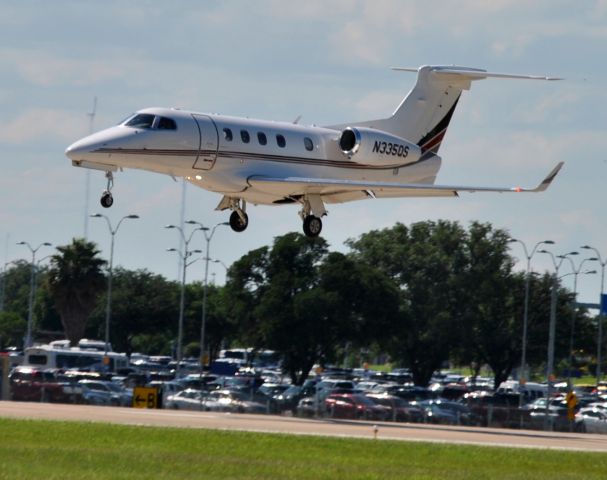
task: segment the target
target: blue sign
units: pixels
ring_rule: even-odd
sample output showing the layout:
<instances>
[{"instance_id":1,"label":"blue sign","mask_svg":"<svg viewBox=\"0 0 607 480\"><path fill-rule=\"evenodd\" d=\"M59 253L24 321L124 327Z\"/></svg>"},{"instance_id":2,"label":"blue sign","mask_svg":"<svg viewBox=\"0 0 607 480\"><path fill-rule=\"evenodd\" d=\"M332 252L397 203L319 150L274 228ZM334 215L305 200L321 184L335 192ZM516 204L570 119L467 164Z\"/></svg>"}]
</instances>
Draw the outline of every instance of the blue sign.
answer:
<instances>
[{"instance_id":1,"label":"blue sign","mask_svg":"<svg viewBox=\"0 0 607 480\"><path fill-rule=\"evenodd\" d=\"M603 316L607 316L607 294L601 294L600 310L600 314Z\"/></svg>"}]
</instances>

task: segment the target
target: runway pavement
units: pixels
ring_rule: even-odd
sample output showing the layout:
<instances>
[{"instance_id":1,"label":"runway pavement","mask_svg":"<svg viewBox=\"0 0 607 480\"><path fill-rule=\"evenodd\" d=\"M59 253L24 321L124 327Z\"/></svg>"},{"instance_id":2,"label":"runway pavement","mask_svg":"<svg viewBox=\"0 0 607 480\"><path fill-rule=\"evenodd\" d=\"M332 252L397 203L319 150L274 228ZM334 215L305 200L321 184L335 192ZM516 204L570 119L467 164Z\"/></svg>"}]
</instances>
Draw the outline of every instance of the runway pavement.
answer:
<instances>
[{"instance_id":1,"label":"runway pavement","mask_svg":"<svg viewBox=\"0 0 607 480\"><path fill-rule=\"evenodd\" d=\"M284 416L266 415L255 415L167 410L154 410L78 405L14 402L0 402L0 417L30 419L96 422L130 425L187 428L198 428L292 434L374 439L374 426L377 426L377 438L386 440L417 441L525 448L539 448L607 452L607 435L572 433L556 433L526 430L492 429L485 428L406 424L401 423L303 419Z\"/></svg>"}]
</instances>

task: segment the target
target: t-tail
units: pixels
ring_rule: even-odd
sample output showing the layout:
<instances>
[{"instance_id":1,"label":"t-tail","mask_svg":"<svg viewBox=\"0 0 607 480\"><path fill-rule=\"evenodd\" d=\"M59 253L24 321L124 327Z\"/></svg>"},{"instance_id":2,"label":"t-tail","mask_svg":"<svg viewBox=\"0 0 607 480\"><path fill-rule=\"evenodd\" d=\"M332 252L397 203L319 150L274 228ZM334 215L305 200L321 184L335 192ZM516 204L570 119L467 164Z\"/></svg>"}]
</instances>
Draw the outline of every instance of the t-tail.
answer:
<instances>
[{"instance_id":1,"label":"t-tail","mask_svg":"<svg viewBox=\"0 0 607 480\"><path fill-rule=\"evenodd\" d=\"M415 85L391 116L387 118L356 123L357 125L373 128L387 132L417 144L423 152L437 153L445 136L447 129L452 118L463 90L470 90L472 81L488 78L502 78L548 80L561 80L554 77L492 73L479 69L456 66L423 66L418 68L392 68L399 71L417 72L417 80Z\"/></svg>"}]
</instances>

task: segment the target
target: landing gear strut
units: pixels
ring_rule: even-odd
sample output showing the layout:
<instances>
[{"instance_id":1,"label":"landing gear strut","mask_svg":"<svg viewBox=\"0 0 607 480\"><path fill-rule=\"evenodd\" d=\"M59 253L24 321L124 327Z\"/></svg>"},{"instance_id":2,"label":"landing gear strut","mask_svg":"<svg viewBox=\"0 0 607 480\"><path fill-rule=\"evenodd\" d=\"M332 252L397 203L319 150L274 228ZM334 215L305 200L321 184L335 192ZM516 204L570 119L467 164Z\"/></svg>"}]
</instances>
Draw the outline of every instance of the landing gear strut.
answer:
<instances>
[{"instance_id":1,"label":"landing gear strut","mask_svg":"<svg viewBox=\"0 0 607 480\"><path fill-rule=\"evenodd\" d=\"M106 189L102 194L100 201L101 205L105 208L110 208L113 204L113 197L111 193L111 190L113 186L113 175L111 171L107 171L105 175L107 179L107 185Z\"/></svg>"},{"instance_id":2,"label":"landing gear strut","mask_svg":"<svg viewBox=\"0 0 607 480\"><path fill-rule=\"evenodd\" d=\"M303 207L299 214L303 221L303 230L306 236L313 238L318 237L322 230L322 222L320 217L327 214L320 195L306 195L302 201Z\"/></svg>"},{"instance_id":3,"label":"landing gear strut","mask_svg":"<svg viewBox=\"0 0 607 480\"><path fill-rule=\"evenodd\" d=\"M230 226L234 232L243 232L248 226L248 216L246 213L246 204L245 200L235 199L230 199L230 208L233 210L230 216L229 221Z\"/></svg>"}]
</instances>

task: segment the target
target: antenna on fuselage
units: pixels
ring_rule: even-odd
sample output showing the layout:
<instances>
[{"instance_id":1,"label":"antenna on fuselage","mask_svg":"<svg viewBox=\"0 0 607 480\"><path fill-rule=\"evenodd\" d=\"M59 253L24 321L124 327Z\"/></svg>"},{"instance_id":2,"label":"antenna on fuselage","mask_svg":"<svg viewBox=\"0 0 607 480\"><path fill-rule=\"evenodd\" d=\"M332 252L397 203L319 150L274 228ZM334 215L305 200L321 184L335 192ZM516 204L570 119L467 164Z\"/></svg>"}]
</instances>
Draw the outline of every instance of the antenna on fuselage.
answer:
<instances>
[{"instance_id":1,"label":"antenna on fuselage","mask_svg":"<svg viewBox=\"0 0 607 480\"><path fill-rule=\"evenodd\" d=\"M86 169L85 184L85 191L84 214L84 238L88 240L89 207L90 185L90 169ZM92 111L86 114L89 118L89 134L93 134L95 115L96 117L97 99L96 95L94 98Z\"/></svg>"}]
</instances>

